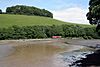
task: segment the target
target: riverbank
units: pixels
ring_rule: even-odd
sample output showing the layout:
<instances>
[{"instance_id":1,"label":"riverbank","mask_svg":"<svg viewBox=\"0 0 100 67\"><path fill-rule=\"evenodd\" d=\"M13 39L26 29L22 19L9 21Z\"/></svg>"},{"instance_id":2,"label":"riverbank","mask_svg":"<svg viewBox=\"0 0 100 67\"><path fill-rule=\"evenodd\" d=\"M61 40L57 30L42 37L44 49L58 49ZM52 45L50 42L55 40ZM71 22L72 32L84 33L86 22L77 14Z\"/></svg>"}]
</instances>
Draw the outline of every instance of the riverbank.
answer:
<instances>
[{"instance_id":1,"label":"riverbank","mask_svg":"<svg viewBox=\"0 0 100 67\"><path fill-rule=\"evenodd\" d=\"M77 38L73 39L62 38L60 39L53 39L50 38L46 39L26 39L12 40L0 40L0 45L9 45L16 46L20 45L18 46L22 45L33 44L48 44L57 43L66 45L75 46L80 46L83 47L81 46L86 47L93 48L93 49L97 47L98 44L100 44L100 40L98 39L86 40Z\"/></svg>"},{"instance_id":2,"label":"riverbank","mask_svg":"<svg viewBox=\"0 0 100 67\"><path fill-rule=\"evenodd\" d=\"M18 46L16 45L20 45L24 44L22 45L29 44L48 44L56 42L63 43L64 43L64 40L62 39L53 39L47 38L49 39L25 39L13 40L0 40L0 45L6 45L4 44L9 45L11 45L11 43L14 47L14 45Z\"/></svg>"},{"instance_id":3,"label":"riverbank","mask_svg":"<svg viewBox=\"0 0 100 67\"><path fill-rule=\"evenodd\" d=\"M42 40L40 39L36 39L38 40L31 39L33 40L4 40L0 41L0 66L3 67L64 67L64 63L58 63L62 61L62 58L57 56L61 56L62 53L67 52L71 52L75 50L79 50L83 48L83 46L66 44L64 40L58 39L45 39L47 40L43 39Z\"/></svg>"},{"instance_id":4,"label":"riverbank","mask_svg":"<svg viewBox=\"0 0 100 67\"><path fill-rule=\"evenodd\" d=\"M68 44L72 45L70 44L83 46L90 47L94 47L98 44L100 44L100 40L99 39L95 39L87 40L77 38L75 39L69 39L65 38L59 39L53 39L49 38L47 39L26 39L12 40L0 40L0 45L5 44L18 43L30 43L28 42L33 43L46 43L59 42Z\"/></svg>"},{"instance_id":5,"label":"riverbank","mask_svg":"<svg viewBox=\"0 0 100 67\"><path fill-rule=\"evenodd\" d=\"M76 50L86 47L82 45L78 45L74 44L74 38L73 40L71 39L54 39L48 38L50 39L27 39L13 40L0 40L0 45L6 45L15 46L28 45L41 44L41 45L46 44L48 44L62 47L70 46L70 50L71 48L70 52L71 51ZM71 41L71 42L70 43L70 41Z\"/></svg>"},{"instance_id":6,"label":"riverbank","mask_svg":"<svg viewBox=\"0 0 100 67\"><path fill-rule=\"evenodd\" d=\"M23 39L21 40L0 40L0 66L5 67L9 66L10 67L28 67L29 64L29 67L48 67L46 66L51 67L69 67L68 65L74 61L75 61L79 58L83 57L84 54L84 56L91 52L92 49L91 49L87 47L94 46L98 43L100 42L99 40L91 40L75 39Z\"/></svg>"}]
</instances>

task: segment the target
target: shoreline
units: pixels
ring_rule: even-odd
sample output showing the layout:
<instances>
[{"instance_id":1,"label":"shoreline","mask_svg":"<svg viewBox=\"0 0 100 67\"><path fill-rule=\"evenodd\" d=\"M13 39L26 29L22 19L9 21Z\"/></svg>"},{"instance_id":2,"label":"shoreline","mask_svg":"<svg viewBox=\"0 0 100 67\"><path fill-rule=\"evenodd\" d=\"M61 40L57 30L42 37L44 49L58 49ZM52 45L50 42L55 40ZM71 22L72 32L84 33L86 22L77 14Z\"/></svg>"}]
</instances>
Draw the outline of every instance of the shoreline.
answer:
<instances>
[{"instance_id":1,"label":"shoreline","mask_svg":"<svg viewBox=\"0 0 100 67\"><path fill-rule=\"evenodd\" d=\"M15 40L0 40L0 45L6 44L10 44L13 43L11 44L16 43L28 43L29 42L35 44L42 43L46 43L59 42L71 45L76 45L88 47L93 48L95 48L97 44L100 44L100 40L98 39L93 39L89 40L81 39L77 38L79 39L69 39L65 38L57 39L48 38L46 39L21 39L17 40L19 39Z\"/></svg>"},{"instance_id":2,"label":"shoreline","mask_svg":"<svg viewBox=\"0 0 100 67\"><path fill-rule=\"evenodd\" d=\"M43 44L56 42L61 42L63 40L61 39L62 40L58 39L21 39L17 40L0 40L0 45L2 45L9 44L7 45L15 44L13 45L20 44Z\"/></svg>"},{"instance_id":3,"label":"shoreline","mask_svg":"<svg viewBox=\"0 0 100 67\"><path fill-rule=\"evenodd\" d=\"M67 42L66 39L52 39L50 38L48 39L27 39L13 40L0 40L0 45L4 45L17 46L30 45L34 44L32 45L36 44L39 45L37 44L45 45L43 44L48 44L60 47L68 47L68 45L70 50L68 50L68 52L75 51L73 50L78 50L86 48L88 48L88 47L81 45L77 45L73 43L73 44L69 42L68 41L73 39L67 39L68 40ZM66 52L65 50L64 52ZM63 53L62 51L61 53Z\"/></svg>"},{"instance_id":4,"label":"shoreline","mask_svg":"<svg viewBox=\"0 0 100 67\"><path fill-rule=\"evenodd\" d=\"M31 56L35 55L33 53L38 53L39 55L36 55L39 56L43 54L44 56L43 57L45 56L45 52L47 51L47 54L46 55L48 56L48 53L51 53L53 49L54 51L53 53L56 52L54 55L52 54L52 56L51 56L52 58L50 59L50 58L48 57L50 59L50 61L53 61L54 60L56 64L56 59L58 63L58 61L60 62L63 61L64 63L62 63L62 65L64 65L64 63L66 63L66 61L63 61L63 59L65 60L66 58L69 58L67 56L69 56L71 58L70 55L67 54L67 53L71 53L72 55L71 56L74 56L73 52L74 53L75 50L77 52L78 49L81 53L82 51L89 50L88 47L85 46L83 46L84 43L80 42L84 40L77 40L77 39L24 39L25 40L21 39L21 40L2 40L2 41L0 40L0 46L1 46L1 48L4 47L3 49L1 49L1 53L4 53L4 55L1 54L1 57L3 57L4 56L5 59L5 56L8 56L9 59L9 56L8 55L11 55L13 56L16 57L15 59L17 58L18 60L19 58L16 57L16 56L20 56L21 58L20 59L23 59L23 55L24 57L27 57L27 54L29 55L30 57L28 57L31 60L31 58L30 58ZM41 52L41 49L44 49L42 50L43 52ZM11 53L15 53L15 54L11 54ZM62 54L66 54L66 56ZM36 46L38 47L35 49ZM13 61L18 62L14 60ZM58 67L58 66L55 66L55 67ZM63 66L60 66L60 67L63 67ZM10 60L7 63L10 61L12 63ZM84 41L85 43L86 41ZM82 43L82 45L80 45ZM49 45L48 47L47 45ZM37 52L35 52L37 50ZM2 52L3 50L4 52ZM65 59L64 57L66 57ZM51 59L53 59L53 60L51 60ZM57 65L59 65L59 64L57 64ZM14 50L13 47L14 47ZM6 47L6 46L8 46ZM31 46L33 46L31 47ZM8 47L10 47L8 48ZM5 50L5 49L7 49ZM10 52L11 51L11 53ZM15 51L13 52L13 51ZM48 59L46 61L47 61ZM6 63L6 61L5 62ZM29 64L29 63L27 62ZM43 46L44 46L44 47ZM59 49L59 50L58 50ZM51 51L50 51L51 50ZM58 51L57 51L58 50ZM29 52L28 52L29 51ZM50 52L49 52L50 51ZM57 52L56 52L57 51ZM24 52L25 52L25 53ZM27 53L28 52L28 53ZM40 53L39 53L40 52ZM7 54L8 53L8 54ZM40 54L41 53L41 54ZM44 54L43 54L44 53ZM10 56L11 57L11 56ZM36 57L36 56L35 56ZM76 56L77 57L77 56ZM40 58L41 59L41 58ZM54 58L54 59L53 59ZM63 59L62 58L63 58ZM26 60L26 59L25 59ZM23 60L22 60L23 61ZM19 61L20 62L20 61ZM49 63L49 62L48 62ZM32 63L33 64L33 63ZM20 64L21 65L21 64ZM60 64L61 65L61 64ZM65 64L66 65L66 64Z\"/></svg>"}]
</instances>

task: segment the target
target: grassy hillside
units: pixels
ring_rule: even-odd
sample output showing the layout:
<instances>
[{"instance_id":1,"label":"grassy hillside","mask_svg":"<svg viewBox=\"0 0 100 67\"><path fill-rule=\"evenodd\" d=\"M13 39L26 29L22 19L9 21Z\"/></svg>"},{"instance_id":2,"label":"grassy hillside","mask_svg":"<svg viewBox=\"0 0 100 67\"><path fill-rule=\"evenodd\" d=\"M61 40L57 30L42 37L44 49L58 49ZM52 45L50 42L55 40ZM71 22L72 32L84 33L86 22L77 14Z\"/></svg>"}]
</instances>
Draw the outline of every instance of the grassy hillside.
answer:
<instances>
[{"instance_id":1,"label":"grassy hillside","mask_svg":"<svg viewBox=\"0 0 100 67\"><path fill-rule=\"evenodd\" d=\"M61 36L65 38L68 37L83 37L85 39L99 38L99 36L97 34L95 28L96 30L95 26L90 25L76 24L59 21L51 18L43 17L35 16L19 15L2 14L0 14L0 15L0 40L9 39L26 39L41 38L49 38L53 36ZM13 25L17 25L18 26L13 26ZM38 25L40 26L37 26ZM23 27L24 26L26 27ZM7 28L8 27L10 28Z\"/></svg>"},{"instance_id":2,"label":"grassy hillside","mask_svg":"<svg viewBox=\"0 0 100 67\"><path fill-rule=\"evenodd\" d=\"M65 22L60 21L50 18L44 17L34 16L20 15L14 15L4 14L0 14L0 28L5 27L7 27L15 25L22 26L26 26L39 25L53 25L53 24L57 25L66 24ZM70 23L69 22L69 24L70 24Z\"/></svg>"},{"instance_id":3,"label":"grassy hillside","mask_svg":"<svg viewBox=\"0 0 100 67\"><path fill-rule=\"evenodd\" d=\"M70 25L74 23L70 23L57 20L50 18L46 17L32 16L22 15L18 15L4 14L0 14L0 28L9 27L14 25L23 26L27 26L40 25L55 25L68 24ZM91 26L89 25L77 24L79 25L86 26Z\"/></svg>"}]
</instances>

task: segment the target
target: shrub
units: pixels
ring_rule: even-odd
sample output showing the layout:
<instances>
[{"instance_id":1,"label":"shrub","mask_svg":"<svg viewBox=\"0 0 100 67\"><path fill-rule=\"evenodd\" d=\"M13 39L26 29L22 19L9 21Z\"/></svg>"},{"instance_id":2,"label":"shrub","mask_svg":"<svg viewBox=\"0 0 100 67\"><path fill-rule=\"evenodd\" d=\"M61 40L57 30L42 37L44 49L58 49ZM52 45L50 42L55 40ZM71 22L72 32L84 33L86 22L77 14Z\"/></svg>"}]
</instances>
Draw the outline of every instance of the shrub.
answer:
<instances>
[{"instance_id":1,"label":"shrub","mask_svg":"<svg viewBox=\"0 0 100 67\"><path fill-rule=\"evenodd\" d=\"M73 37L83 37L85 39L90 39L95 38L96 39L100 38L100 37L96 32L95 27L85 27L78 25L68 25L64 24L66 25L59 25L45 26L38 26L40 25L34 26L25 26L21 27L17 26L13 26L8 28L0 28L0 40L9 39L26 39L41 38L51 38L53 36L61 36L65 38L68 37L66 38L70 37L72 38ZM100 34L100 31L97 32Z\"/></svg>"}]
</instances>

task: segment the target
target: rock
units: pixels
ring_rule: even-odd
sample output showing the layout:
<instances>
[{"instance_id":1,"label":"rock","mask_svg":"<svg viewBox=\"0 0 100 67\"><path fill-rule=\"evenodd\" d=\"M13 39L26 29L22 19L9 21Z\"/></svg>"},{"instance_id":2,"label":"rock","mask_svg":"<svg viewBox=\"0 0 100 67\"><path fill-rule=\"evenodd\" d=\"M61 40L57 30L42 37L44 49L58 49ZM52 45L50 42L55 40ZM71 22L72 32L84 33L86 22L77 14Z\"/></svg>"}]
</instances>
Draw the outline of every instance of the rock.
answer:
<instances>
[{"instance_id":1,"label":"rock","mask_svg":"<svg viewBox=\"0 0 100 67\"><path fill-rule=\"evenodd\" d=\"M86 55L86 58L81 58L81 60L78 60L72 64L73 65L71 66L76 65L80 67L85 67L96 66L100 66L100 50L96 50L93 54L90 54Z\"/></svg>"}]
</instances>

